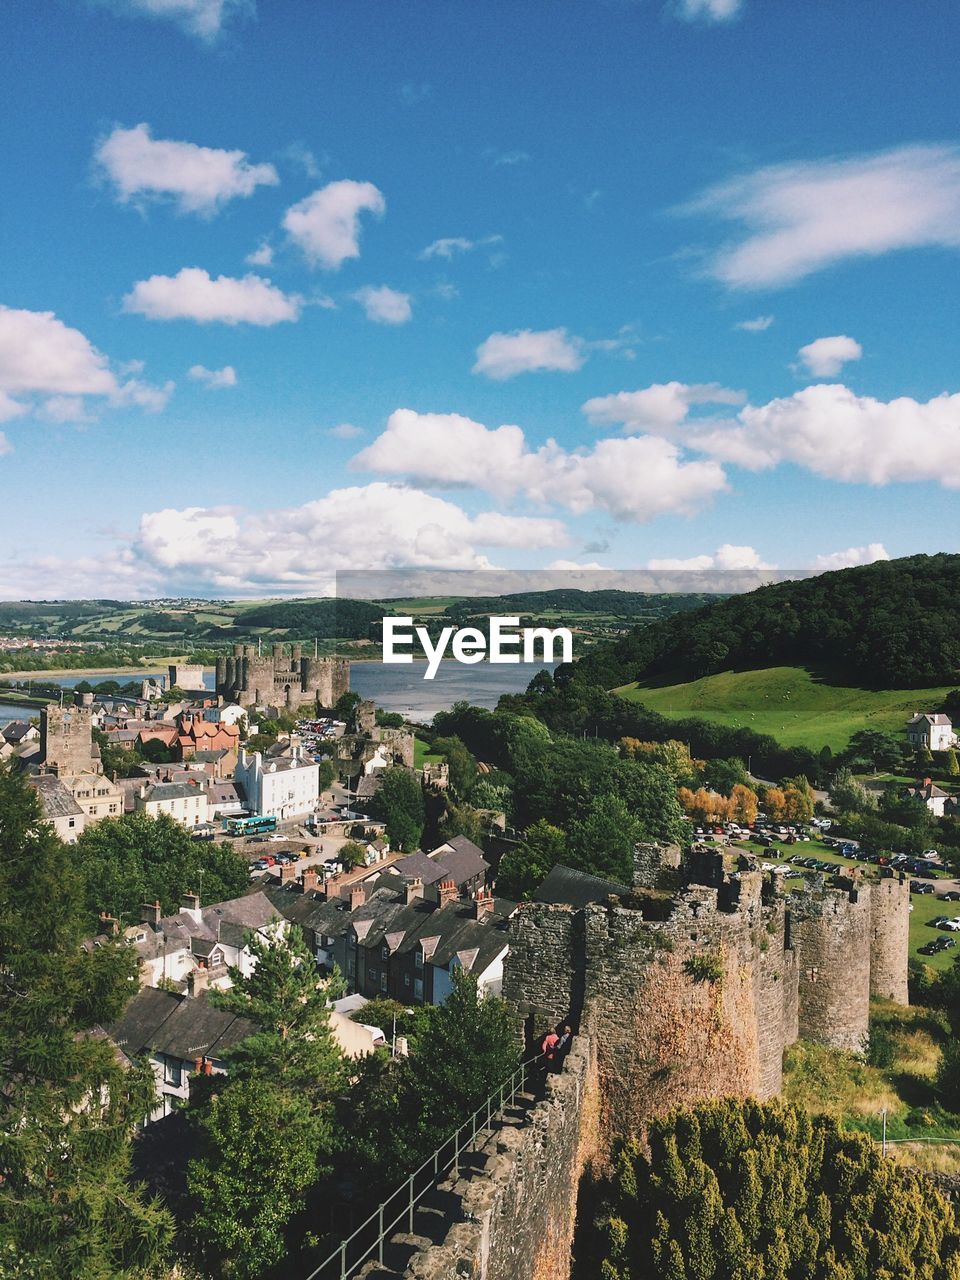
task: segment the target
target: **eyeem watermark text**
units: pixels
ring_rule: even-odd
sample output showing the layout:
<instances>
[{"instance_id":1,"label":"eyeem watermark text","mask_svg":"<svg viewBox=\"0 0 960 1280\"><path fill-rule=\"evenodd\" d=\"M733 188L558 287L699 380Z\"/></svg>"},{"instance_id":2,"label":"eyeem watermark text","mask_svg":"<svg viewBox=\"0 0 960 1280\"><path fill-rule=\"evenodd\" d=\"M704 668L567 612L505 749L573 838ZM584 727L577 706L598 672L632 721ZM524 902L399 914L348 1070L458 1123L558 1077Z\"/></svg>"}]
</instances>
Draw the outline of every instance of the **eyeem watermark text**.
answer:
<instances>
[{"instance_id":1,"label":"eyeem watermark text","mask_svg":"<svg viewBox=\"0 0 960 1280\"><path fill-rule=\"evenodd\" d=\"M572 633L568 628L520 627L520 617L490 616L487 633L475 627L443 627L434 643L427 628L414 625L413 616L383 617L383 663L388 664L410 664L416 657L414 646L418 645L426 661L424 679L432 680L449 648L449 656L460 663L473 664L485 661L500 664L545 662L571 662L573 655Z\"/></svg>"}]
</instances>

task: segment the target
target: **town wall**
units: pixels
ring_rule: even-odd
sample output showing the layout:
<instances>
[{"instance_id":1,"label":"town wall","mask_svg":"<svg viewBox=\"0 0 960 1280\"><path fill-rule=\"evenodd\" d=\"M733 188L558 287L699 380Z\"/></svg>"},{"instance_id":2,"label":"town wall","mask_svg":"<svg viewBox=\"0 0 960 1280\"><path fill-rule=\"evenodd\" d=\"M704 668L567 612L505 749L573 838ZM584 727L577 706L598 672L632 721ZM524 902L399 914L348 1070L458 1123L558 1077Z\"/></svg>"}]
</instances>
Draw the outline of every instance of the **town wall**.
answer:
<instances>
[{"instance_id":1,"label":"town wall","mask_svg":"<svg viewBox=\"0 0 960 1280\"><path fill-rule=\"evenodd\" d=\"M453 1182L449 1187L460 1206L452 1215L446 1236L440 1243L413 1254L402 1275L408 1280L561 1280L569 1275L578 1188L582 1173L595 1154L598 1130L598 1088L592 1044L588 1037L575 1037L561 1073L547 1077L545 1097L533 1107L522 1126L504 1128L482 1146L492 1154L482 1177Z\"/></svg>"}]
</instances>

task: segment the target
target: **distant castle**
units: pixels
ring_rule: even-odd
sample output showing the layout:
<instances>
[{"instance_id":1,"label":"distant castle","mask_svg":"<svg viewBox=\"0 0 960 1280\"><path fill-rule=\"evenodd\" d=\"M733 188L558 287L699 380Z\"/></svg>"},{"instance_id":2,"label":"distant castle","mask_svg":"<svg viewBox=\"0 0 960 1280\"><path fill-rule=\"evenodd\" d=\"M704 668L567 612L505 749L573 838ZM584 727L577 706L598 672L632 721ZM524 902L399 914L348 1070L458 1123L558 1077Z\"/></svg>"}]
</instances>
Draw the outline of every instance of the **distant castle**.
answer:
<instances>
[{"instance_id":1,"label":"distant castle","mask_svg":"<svg viewBox=\"0 0 960 1280\"><path fill-rule=\"evenodd\" d=\"M349 690L349 664L345 659L304 657L301 644L291 644L287 653L285 645L273 645L269 652L260 653L258 646L237 644L231 656L218 658L216 665L216 692L226 700L246 707L260 704L298 709L308 704L331 708L342 694Z\"/></svg>"}]
</instances>

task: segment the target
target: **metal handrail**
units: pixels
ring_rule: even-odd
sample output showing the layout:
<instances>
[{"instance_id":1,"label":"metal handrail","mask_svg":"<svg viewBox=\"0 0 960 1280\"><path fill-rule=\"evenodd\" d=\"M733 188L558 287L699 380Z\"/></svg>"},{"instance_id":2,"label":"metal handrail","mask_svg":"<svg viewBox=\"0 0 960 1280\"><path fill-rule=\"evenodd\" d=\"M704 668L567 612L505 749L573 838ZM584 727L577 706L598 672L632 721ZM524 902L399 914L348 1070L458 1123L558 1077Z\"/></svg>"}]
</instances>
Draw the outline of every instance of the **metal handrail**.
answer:
<instances>
[{"instance_id":1,"label":"metal handrail","mask_svg":"<svg viewBox=\"0 0 960 1280\"><path fill-rule=\"evenodd\" d=\"M334 1262L339 1262L339 1272L330 1272L338 1280L350 1280L350 1276L376 1253L378 1263L383 1264L384 1242L406 1218L408 1231L413 1234L415 1208L451 1169L456 1177L461 1157L480 1134L491 1127L493 1120L509 1105L513 1105L517 1094L523 1090L532 1068L544 1058L545 1054L539 1054L520 1065L480 1106L477 1110L383 1201L365 1221L307 1276L305 1280L317 1280ZM376 1224L376 1237L359 1255L348 1262L351 1247L365 1231ZM403 1197L403 1206L395 1217L387 1221L388 1206L399 1197ZM453 1158L441 1163L441 1153L453 1143ZM417 1191L417 1180L429 1168L430 1176L421 1189ZM464 1136L469 1129L471 1135L467 1141ZM486 1120L481 1124L477 1123L483 1115Z\"/></svg>"}]
</instances>

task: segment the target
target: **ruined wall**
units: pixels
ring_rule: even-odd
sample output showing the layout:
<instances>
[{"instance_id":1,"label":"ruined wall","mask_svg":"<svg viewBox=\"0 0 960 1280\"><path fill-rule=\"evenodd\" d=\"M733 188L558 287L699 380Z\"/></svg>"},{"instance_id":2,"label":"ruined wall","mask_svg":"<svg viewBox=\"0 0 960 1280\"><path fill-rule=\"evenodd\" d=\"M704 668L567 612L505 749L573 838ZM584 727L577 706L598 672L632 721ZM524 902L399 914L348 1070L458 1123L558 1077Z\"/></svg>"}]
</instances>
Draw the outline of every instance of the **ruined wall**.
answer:
<instances>
[{"instance_id":1,"label":"ruined wall","mask_svg":"<svg viewBox=\"0 0 960 1280\"><path fill-rule=\"evenodd\" d=\"M460 1277L472 1280L564 1280L569 1274L578 1186L583 1168L592 1157L596 1134L596 1080L591 1043L584 1037L577 1036L560 1074L547 1077L546 1097L534 1107L522 1127L504 1129L487 1145L493 1152L483 1176L452 1184L451 1189L461 1202L443 1241L412 1256L404 1272L406 1280L452 1280Z\"/></svg>"},{"instance_id":2,"label":"ruined wall","mask_svg":"<svg viewBox=\"0 0 960 1280\"><path fill-rule=\"evenodd\" d=\"M904 1005L909 1003L907 974L908 967L910 905L909 883L903 875L880 880L871 886L870 925L870 995L891 1000Z\"/></svg>"},{"instance_id":3,"label":"ruined wall","mask_svg":"<svg viewBox=\"0 0 960 1280\"><path fill-rule=\"evenodd\" d=\"M869 1028L871 933L871 885L859 877L852 880L835 880L840 889L826 886L822 877L815 877L788 897L789 937L797 956L799 1001L798 1016L799 1036L837 1048L860 1052L866 1047Z\"/></svg>"}]
</instances>

